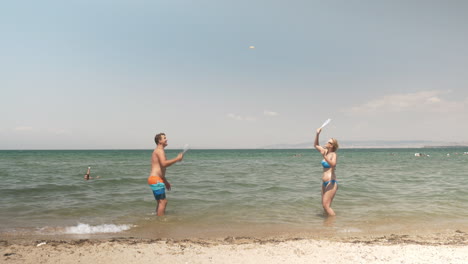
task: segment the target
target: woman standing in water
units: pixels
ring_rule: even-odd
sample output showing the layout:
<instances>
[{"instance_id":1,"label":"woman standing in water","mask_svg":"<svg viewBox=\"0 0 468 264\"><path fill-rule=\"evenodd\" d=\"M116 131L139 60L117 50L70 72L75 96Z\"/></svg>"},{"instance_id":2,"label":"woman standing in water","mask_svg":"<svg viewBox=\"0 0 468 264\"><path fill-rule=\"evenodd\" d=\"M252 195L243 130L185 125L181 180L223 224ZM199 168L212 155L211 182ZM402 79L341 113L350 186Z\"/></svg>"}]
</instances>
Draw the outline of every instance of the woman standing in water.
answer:
<instances>
[{"instance_id":1,"label":"woman standing in water","mask_svg":"<svg viewBox=\"0 0 468 264\"><path fill-rule=\"evenodd\" d=\"M329 139L324 147L319 145L319 136L321 132L322 128L318 128L316 132L315 143L314 142L315 148L322 154L323 158L321 163L323 167L322 184L322 205L326 213L330 216L335 216L335 213L331 207L331 205L338 188L338 180L337 182L335 171L337 163L337 156L336 152L339 147L337 140L333 138Z\"/></svg>"}]
</instances>

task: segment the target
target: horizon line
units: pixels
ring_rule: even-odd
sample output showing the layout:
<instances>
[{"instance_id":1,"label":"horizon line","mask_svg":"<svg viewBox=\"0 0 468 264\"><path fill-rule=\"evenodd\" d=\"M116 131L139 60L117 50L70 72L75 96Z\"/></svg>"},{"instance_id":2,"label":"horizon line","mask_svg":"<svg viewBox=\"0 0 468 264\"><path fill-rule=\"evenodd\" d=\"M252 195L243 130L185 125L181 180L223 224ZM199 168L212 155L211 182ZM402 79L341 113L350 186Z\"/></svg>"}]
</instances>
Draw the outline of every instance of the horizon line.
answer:
<instances>
[{"instance_id":1,"label":"horizon line","mask_svg":"<svg viewBox=\"0 0 468 264\"><path fill-rule=\"evenodd\" d=\"M85 148L81 149L71 148L68 149L64 148L55 148L45 149L41 148L39 149L0 149L0 151L108 151L131 150L146 150L150 151L154 148L109 148ZM468 147L468 145L432 145L430 146L348 146L340 147L340 149L411 149L434 148L461 148ZM269 148L264 147L260 148L193 148L189 150L308 150L315 149L312 147L295 147L273 148ZM184 150L181 148L169 148L165 150Z\"/></svg>"}]
</instances>

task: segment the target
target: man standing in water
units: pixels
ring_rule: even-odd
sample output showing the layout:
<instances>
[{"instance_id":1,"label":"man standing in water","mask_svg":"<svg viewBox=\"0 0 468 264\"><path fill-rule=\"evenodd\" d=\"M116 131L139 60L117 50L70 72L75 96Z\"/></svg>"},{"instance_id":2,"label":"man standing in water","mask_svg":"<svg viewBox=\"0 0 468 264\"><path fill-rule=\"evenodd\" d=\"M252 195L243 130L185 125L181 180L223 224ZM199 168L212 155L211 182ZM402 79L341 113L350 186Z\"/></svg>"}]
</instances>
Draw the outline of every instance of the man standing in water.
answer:
<instances>
[{"instance_id":1,"label":"man standing in water","mask_svg":"<svg viewBox=\"0 0 468 264\"><path fill-rule=\"evenodd\" d=\"M179 153L177 157L171 160L167 160L166 157L164 148L168 145L166 136L164 133L160 133L155 136L155 141L156 145L157 145L152 154L151 165L151 170L150 175L148 178L148 182L153 192L155 198L157 202L156 212L158 216L164 216L167 203L165 189L170 190L171 186L167 180L165 176L166 168L172 165L177 162L182 161L183 157L183 153Z\"/></svg>"}]
</instances>

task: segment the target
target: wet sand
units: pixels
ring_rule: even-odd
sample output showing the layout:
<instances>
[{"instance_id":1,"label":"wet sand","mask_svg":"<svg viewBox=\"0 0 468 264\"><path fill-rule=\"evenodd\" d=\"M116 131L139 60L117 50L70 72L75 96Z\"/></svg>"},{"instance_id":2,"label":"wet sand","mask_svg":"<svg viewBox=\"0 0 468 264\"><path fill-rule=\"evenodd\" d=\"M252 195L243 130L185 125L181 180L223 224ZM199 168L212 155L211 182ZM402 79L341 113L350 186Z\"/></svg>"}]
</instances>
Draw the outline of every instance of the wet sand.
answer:
<instances>
[{"instance_id":1,"label":"wet sand","mask_svg":"<svg viewBox=\"0 0 468 264\"><path fill-rule=\"evenodd\" d=\"M0 241L0 250L2 263L169 263L297 263L465 263L468 258L468 233L462 230L420 235L393 234L374 236L357 236L329 237L324 239L305 237L231 237L203 239L194 238L188 239L152 239L128 238L43 240L13 239Z\"/></svg>"}]
</instances>

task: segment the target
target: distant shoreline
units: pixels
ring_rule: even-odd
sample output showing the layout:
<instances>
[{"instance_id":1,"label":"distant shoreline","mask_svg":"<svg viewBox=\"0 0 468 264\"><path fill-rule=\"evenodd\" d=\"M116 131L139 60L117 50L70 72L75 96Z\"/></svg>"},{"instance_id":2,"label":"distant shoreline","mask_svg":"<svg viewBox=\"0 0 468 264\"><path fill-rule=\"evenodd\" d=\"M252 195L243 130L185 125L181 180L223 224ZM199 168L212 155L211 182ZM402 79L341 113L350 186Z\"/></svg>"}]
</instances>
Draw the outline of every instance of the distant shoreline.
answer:
<instances>
[{"instance_id":1,"label":"distant shoreline","mask_svg":"<svg viewBox=\"0 0 468 264\"><path fill-rule=\"evenodd\" d=\"M441 145L407 146L384 146L386 145L367 146L363 145L359 146L340 146L340 149L427 149L431 148L438 149L444 148L453 149L468 148L468 145ZM0 151L122 151L120 150L129 151L151 151L154 149L142 149L122 148L120 149L0 149ZM302 150L306 150L315 149L312 147L270 147L248 148L193 148L190 150ZM177 150L181 150L181 148L167 148L166 150L172 151Z\"/></svg>"}]
</instances>

